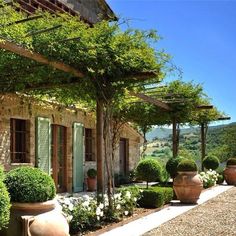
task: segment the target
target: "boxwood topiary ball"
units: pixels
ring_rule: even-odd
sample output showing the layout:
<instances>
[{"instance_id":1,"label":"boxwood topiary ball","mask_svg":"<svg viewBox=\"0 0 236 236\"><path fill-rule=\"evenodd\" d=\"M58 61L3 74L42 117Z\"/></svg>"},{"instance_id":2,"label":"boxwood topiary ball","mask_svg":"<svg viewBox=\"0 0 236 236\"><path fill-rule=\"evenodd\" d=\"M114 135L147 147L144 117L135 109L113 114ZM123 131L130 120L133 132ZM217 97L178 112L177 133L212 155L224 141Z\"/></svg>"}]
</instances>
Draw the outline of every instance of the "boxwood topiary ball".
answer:
<instances>
[{"instance_id":1,"label":"boxwood topiary ball","mask_svg":"<svg viewBox=\"0 0 236 236\"><path fill-rule=\"evenodd\" d=\"M10 196L12 202L32 203L37 202L42 202L50 200L54 198L56 194L56 190L54 182L52 178L47 174L41 170L37 168L29 167L19 167L7 173L4 181L8 189Z\"/></svg>"},{"instance_id":2,"label":"boxwood topiary ball","mask_svg":"<svg viewBox=\"0 0 236 236\"><path fill-rule=\"evenodd\" d=\"M236 158L229 158L227 161L227 165L236 165Z\"/></svg>"},{"instance_id":3,"label":"boxwood topiary ball","mask_svg":"<svg viewBox=\"0 0 236 236\"><path fill-rule=\"evenodd\" d=\"M195 162L196 161L190 160L182 160L179 164L177 168L178 173L179 172L184 171L188 171L186 172L191 171L197 171L197 166Z\"/></svg>"},{"instance_id":4,"label":"boxwood topiary ball","mask_svg":"<svg viewBox=\"0 0 236 236\"><path fill-rule=\"evenodd\" d=\"M137 167L136 170L136 174L138 178L144 181L150 182L153 181L160 181L162 178L162 168L160 164L156 160L152 159L144 159L139 162Z\"/></svg>"},{"instance_id":5,"label":"boxwood topiary ball","mask_svg":"<svg viewBox=\"0 0 236 236\"><path fill-rule=\"evenodd\" d=\"M220 163L219 159L215 156L207 156L203 161L203 166L207 169L209 170L210 169L214 170L217 169Z\"/></svg>"}]
</instances>

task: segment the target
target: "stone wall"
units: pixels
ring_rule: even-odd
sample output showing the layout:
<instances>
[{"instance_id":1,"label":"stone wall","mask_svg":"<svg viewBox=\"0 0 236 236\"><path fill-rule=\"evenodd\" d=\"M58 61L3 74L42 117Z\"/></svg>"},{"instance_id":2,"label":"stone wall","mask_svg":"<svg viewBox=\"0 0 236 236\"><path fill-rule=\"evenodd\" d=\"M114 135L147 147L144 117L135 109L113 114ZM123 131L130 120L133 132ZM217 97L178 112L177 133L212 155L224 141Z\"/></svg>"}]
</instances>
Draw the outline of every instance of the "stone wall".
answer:
<instances>
[{"instance_id":1,"label":"stone wall","mask_svg":"<svg viewBox=\"0 0 236 236\"><path fill-rule=\"evenodd\" d=\"M34 100L30 97L14 95L5 95L0 97L0 164L4 165L5 170L7 171L20 165L30 165L35 166L35 121L36 117L45 117L50 119L52 124L58 124L67 127L67 151L66 155L67 165L67 172L68 176L67 181L67 187L68 191L72 191L72 126L74 122L78 122L84 124L84 127L93 129L93 137L95 138L96 134L95 115L81 110L69 109L61 105L38 101ZM25 164L11 163L10 150L10 118L24 119L28 121L29 125L30 138L29 147L29 154L30 164ZM127 138L129 143L129 169L132 170L136 165L139 159L140 153L140 143L142 140L141 136L133 129L129 126L125 124L120 133L121 138ZM88 169L92 167L96 168L96 162L86 162L84 161L84 177ZM115 158L115 172L119 171L119 148L117 148Z\"/></svg>"},{"instance_id":2,"label":"stone wall","mask_svg":"<svg viewBox=\"0 0 236 236\"><path fill-rule=\"evenodd\" d=\"M103 19L107 19L114 18L114 13L106 2L107 1L101 0L58 0L73 10L79 13L82 18L85 19L91 23L94 24L102 20Z\"/></svg>"}]
</instances>

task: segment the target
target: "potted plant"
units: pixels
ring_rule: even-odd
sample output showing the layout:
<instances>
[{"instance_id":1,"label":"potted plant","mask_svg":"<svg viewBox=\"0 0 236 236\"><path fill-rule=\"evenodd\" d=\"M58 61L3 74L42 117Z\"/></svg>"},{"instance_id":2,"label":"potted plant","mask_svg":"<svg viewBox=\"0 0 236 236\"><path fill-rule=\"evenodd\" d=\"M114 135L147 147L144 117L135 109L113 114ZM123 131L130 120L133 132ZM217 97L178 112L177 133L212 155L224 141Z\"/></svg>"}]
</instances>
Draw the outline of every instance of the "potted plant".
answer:
<instances>
[{"instance_id":1,"label":"potted plant","mask_svg":"<svg viewBox=\"0 0 236 236\"><path fill-rule=\"evenodd\" d=\"M90 168L89 170L88 168L87 175L87 190L90 191L95 191L96 189L96 180L97 172L94 168Z\"/></svg>"},{"instance_id":2,"label":"potted plant","mask_svg":"<svg viewBox=\"0 0 236 236\"><path fill-rule=\"evenodd\" d=\"M57 201L54 199L56 195L56 191L54 182L52 178L44 172L39 169L31 167L19 167L7 173L4 181L9 192L12 206L10 212L10 221L7 229L1 232L1 236L13 236L30 235L43 235L47 236L52 235L65 236L69 236L69 228L66 220L57 206Z\"/></svg>"},{"instance_id":3,"label":"potted plant","mask_svg":"<svg viewBox=\"0 0 236 236\"><path fill-rule=\"evenodd\" d=\"M236 185L236 158L229 158L226 164L226 168L223 173L224 175L225 181L226 181L228 185Z\"/></svg>"},{"instance_id":4,"label":"potted plant","mask_svg":"<svg viewBox=\"0 0 236 236\"><path fill-rule=\"evenodd\" d=\"M166 164L166 170L169 174L172 179L174 179L177 175L178 174L177 171L177 167L179 163L183 160L185 159L183 157L179 157L173 158L173 157L169 159Z\"/></svg>"},{"instance_id":5,"label":"potted plant","mask_svg":"<svg viewBox=\"0 0 236 236\"><path fill-rule=\"evenodd\" d=\"M203 188L203 184L201 179L198 174L197 170L197 166L195 162L192 160L182 160L179 164L177 168L177 170L178 174L174 180L173 187L177 197L182 203L196 203L199 198L201 192Z\"/></svg>"}]
</instances>

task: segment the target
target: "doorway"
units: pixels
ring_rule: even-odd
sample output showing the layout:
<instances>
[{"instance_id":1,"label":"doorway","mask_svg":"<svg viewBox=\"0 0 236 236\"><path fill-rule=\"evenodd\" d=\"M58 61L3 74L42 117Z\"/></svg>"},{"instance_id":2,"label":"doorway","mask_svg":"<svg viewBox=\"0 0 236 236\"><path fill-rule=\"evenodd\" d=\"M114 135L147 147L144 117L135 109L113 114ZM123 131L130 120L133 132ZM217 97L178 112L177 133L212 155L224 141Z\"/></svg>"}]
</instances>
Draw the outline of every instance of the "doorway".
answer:
<instances>
[{"instance_id":1,"label":"doorway","mask_svg":"<svg viewBox=\"0 0 236 236\"><path fill-rule=\"evenodd\" d=\"M52 176L54 180L57 190L57 192L64 192L67 190L66 185L66 172L67 168L66 155L67 142L66 141L67 136L66 127L59 125L52 124L52 142L51 146L52 154L51 162L52 170Z\"/></svg>"},{"instance_id":2,"label":"doorway","mask_svg":"<svg viewBox=\"0 0 236 236\"><path fill-rule=\"evenodd\" d=\"M129 149L128 144L128 139L122 138L120 139L119 150L119 166L120 172L119 174L123 176L127 175L129 170L129 166L128 153Z\"/></svg>"}]
</instances>

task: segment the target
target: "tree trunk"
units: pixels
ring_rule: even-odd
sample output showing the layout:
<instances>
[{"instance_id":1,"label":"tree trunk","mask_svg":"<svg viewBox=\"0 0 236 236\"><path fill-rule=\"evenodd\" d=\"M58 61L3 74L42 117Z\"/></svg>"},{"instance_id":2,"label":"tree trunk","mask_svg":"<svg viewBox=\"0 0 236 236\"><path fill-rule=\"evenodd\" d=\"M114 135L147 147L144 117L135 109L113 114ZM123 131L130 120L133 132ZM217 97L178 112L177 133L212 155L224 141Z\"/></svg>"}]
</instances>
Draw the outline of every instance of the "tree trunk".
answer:
<instances>
[{"instance_id":1,"label":"tree trunk","mask_svg":"<svg viewBox=\"0 0 236 236\"><path fill-rule=\"evenodd\" d=\"M147 129L146 128L142 128L142 131L144 140L143 145L143 149L141 153L141 158L142 158L146 157L144 156L147 149L147 141L146 137Z\"/></svg>"},{"instance_id":2,"label":"tree trunk","mask_svg":"<svg viewBox=\"0 0 236 236\"><path fill-rule=\"evenodd\" d=\"M113 174L112 155L112 130L113 132L112 123L112 111L111 104L106 102L105 107L104 127L103 133L104 143L104 148L105 154L104 152L106 170L107 176L107 191L109 203L109 207L112 208L113 206L112 202L113 186Z\"/></svg>"},{"instance_id":3,"label":"tree trunk","mask_svg":"<svg viewBox=\"0 0 236 236\"><path fill-rule=\"evenodd\" d=\"M113 197L113 191L114 187L113 182L113 169L112 150L112 141L113 135L112 116L112 103L107 101L104 105L105 114L104 119L104 127L103 132L104 144L105 156L104 154L105 160L105 164L107 176L107 191L109 206L109 213L111 217L113 214L113 210L114 206L113 201L112 195Z\"/></svg>"},{"instance_id":4,"label":"tree trunk","mask_svg":"<svg viewBox=\"0 0 236 236\"><path fill-rule=\"evenodd\" d=\"M172 144L173 158L176 158L177 157L178 147L176 146L178 146L177 142L178 144L177 135L177 122L175 116L173 119L173 126L172 133L173 131L172 136Z\"/></svg>"},{"instance_id":5,"label":"tree trunk","mask_svg":"<svg viewBox=\"0 0 236 236\"><path fill-rule=\"evenodd\" d=\"M206 123L201 123L201 170L204 171L203 161L206 155L206 138L208 127Z\"/></svg>"},{"instance_id":6,"label":"tree trunk","mask_svg":"<svg viewBox=\"0 0 236 236\"><path fill-rule=\"evenodd\" d=\"M180 125L178 122L176 125L176 155L177 157L179 153L179 149L180 135Z\"/></svg>"},{"instance_id":7,"label":"tree trunk","mask_svg":"<svg viewBox=\"0 0 236 236\"><path fill-rule=\"evenodd\" d=\"M104 114L103 101L99 100L97 100L96 115L96 140L97 148L96 152L97 156L97 193L99 194L103 194L104 190L104 185L103 181L104 177L103 168L103 123L104 117L103 119Z\"/></svg>"}]
</instances>

